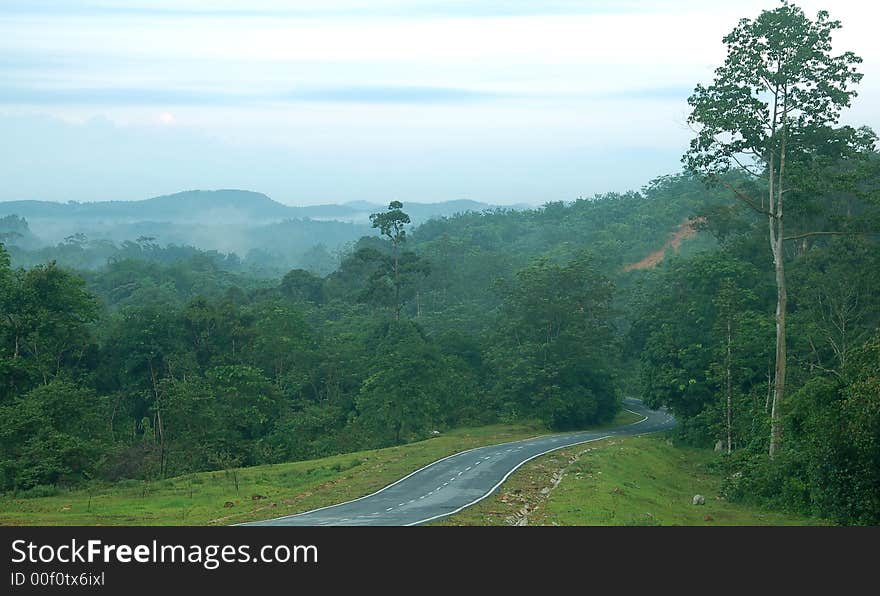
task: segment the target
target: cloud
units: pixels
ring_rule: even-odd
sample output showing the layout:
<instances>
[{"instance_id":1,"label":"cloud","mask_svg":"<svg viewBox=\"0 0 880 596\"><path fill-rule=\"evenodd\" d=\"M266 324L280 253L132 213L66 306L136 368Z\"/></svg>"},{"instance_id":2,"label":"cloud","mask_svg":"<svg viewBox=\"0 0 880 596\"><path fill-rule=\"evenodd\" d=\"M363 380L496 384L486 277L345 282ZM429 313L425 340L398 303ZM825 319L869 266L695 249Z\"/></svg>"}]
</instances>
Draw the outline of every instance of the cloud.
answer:
<instances>
[{"instance_id":1,"label":"cloud","mask_svg":"<svg viewBox=\"0 0 880 596\"><path fill-rule=\"evenodd\" d=\"M218 0L210 2L201 2L197 0L111 0L4 0L0 13L28 15L50 13L64 15L107 16L165 16L178 17L191 16L308 18L313 17L395 17L418 18L453 17L492 17L624 13L669 7L660 0L545 0L539 3L532 0L448 0L441 3L431 0L304 0L293 5L283 0ZM698 0L678 0L679 7L699 6Z\"/></svg>"},{"instance_id":2,"label":"cloud","mask_svg":"<svg viewBox=\"0 0 880 596\"><path fill-rule=\"evenodd\" d=\"M58 105L77 106L202 105L227 106L290 102L389 104L455 104L495 100L511 96L465 88L390 86L345 86L341 87L317 87L288 92L274 93L231 93L220 90L163 90L143 88L73 88L0 87L0 104L41 106Z\"/></svg>"},{"instance_id":3,"label":"cloud","mask_svg":"<svg viewBox=\"0 0 880 596\"><path fill-rule=\"evenodd\" d=\"M415 104L449 104L491 100L507 97L503 94L460 88L391 86L348 86L342 87L315 89L296 92L284 95L286 99L306 101L342 103L370 103L375 104L392 103Z\"/></svg>"},{"instance_id":4,"label":"cloud","mask_svg":"<svg viewBox=\"0 0 880 596\"><path fill-rule=\"evenodd\" d=\"M222 92L179 90L166 90L143 88L60 88L26 87L0 87L0 103L4 104L41 106L62 105L125 106L138 105L231 105L245 103L256 97Z\"/></svg>"},{"instance_id":5,"label":"cloud","mask_svg":"<svg viewBox=\"0 0 880 596\"><path fill-rule=\"evenodd\" d=\"M592 97L599 99L644 100L676 100L685 101L693 92L693 87L677 86L661 86L657 87L650 87L635 89L624 89L596 94Z\"/></svg>"}]
</instances>

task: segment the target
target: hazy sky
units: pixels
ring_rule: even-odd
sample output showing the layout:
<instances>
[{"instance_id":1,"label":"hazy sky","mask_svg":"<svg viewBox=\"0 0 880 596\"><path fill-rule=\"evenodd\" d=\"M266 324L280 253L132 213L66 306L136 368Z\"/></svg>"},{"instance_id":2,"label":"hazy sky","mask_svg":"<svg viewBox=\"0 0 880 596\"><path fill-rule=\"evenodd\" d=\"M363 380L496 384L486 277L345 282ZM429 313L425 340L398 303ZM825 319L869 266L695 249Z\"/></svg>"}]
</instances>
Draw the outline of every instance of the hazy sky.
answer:
<instances>
[{"instance_id":1,"label":"hazy sky","mask_svg":"<svg viewBox=\"0 0 880 596\"><path fill-rule=\"evenodd\" d=\"M0 0L0 200L25 199L70 200L137 199L189 189L242 188L264 192L286 204L311 204L355 200L423 202L466 198L499 204L540 203L637 188L659 175L676 171L689 137L686 98L697 82L708 82L725 55L721 39L741 17L753 17L777 2L682 0L601 1L467 0L440 2L415 0ZM875 28L880 11L866 0L800 1L810 17L824 7L845 26L835 37L835 51L853 50L865 59L860 95L844 121L880 129L880 46Z\"/></svg>"}]
</instances>

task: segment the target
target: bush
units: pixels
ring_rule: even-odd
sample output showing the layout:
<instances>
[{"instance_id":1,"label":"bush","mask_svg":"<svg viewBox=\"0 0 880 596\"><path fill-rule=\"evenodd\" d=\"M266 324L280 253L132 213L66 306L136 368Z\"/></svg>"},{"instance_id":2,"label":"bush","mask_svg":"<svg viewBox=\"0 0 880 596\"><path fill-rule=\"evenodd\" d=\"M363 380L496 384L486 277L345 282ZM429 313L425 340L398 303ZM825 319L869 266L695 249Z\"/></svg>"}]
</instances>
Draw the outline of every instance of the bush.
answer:
<instances>
[{"instance_id":1,"label":"bush","mask_svg":"<svg viewBox=\"0 0 880 596\"><path fill-rule=\"evenodd\" d=\"M28 489L17 491L16 498L27 499L56 496L61 492L56 485L38 485Z\"/></svg>"},{"instance_id":2,"label":"bush","mask_svg":"<svg viewBox=\"0 0 880 596\"><path fill-rule=\"evenodd\" d=\"M797 455L789 452L784 452L771 459L768 455L743 452L735 452L725 460L721 467L724 471L724 478L721 492L727 499L806 515L813 515L808 479L803 463Z\"/></svg>"}]
</instances>

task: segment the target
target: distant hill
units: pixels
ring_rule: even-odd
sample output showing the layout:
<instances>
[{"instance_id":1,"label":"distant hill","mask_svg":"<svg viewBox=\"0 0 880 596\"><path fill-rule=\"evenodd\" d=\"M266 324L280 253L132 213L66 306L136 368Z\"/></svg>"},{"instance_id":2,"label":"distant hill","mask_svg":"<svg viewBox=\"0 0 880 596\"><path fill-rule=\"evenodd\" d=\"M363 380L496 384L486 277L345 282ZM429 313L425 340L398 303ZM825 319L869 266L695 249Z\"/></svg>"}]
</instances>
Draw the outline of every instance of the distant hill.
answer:
<instances>
[{"instance_id":1,"label":"distant hill","mask_svg":"<svg viewBox=\"0 0 880 596\"><path fill-rule=\"evenodd\" d=\"M145 221L179 223L216 223L231 224L275 222L293 218L304 218L365 223L371 213L384 210L387 205L362 201L312 206L290 206L280 203L261 193L243 190L224 189L211 191L192 190L135 201L70 202L64 203L27 200L0 202L0 216L15 215L31 221L37 218L114 221ZM415 223L439 216L448 216L467 211L480 211L493 208L493 205L469 200L456 200L439 203L405 203L405 211L409 213Z\"/></svg>"},{"instance_id":2,"label":"distant hill","mask_svg":"<svg viewBox=\"0 0 880 596\"><path fill-rule=\"evenodd\" d=\"M369 215L387 209L387 204L381 204L362 201L352 201L339 205L335 204L292 208L298 211L302 217L322 220L333 219L358 223L365 223L369 221ZM470 200L453 200L439 203L419 203L402 201L404 205L404 211L409 214L414 224L418 224L434 217L450 216L469 211L479 212L497 207L492 205Z\"/></svg>"},{"instance_id":3,"label":"distant hill","mask_svg":"<svg viewBox=\"0 0 880 596\"><path fill-rule=\"evenodd\" d=\"M40 201L20 201L0 202L0 215L17 215L30 221L40 218L67 218L81 220L95 219L108 220L176 222L216 220L218 216L236 215L250 221L272 221L291 217L290 208L275 201L261 193L239 190L221 190L211 191L193 190L136 201L69 202L59 203ZM242 221L229 218L229 222Z\"/></svg>"},{"instance_id":4,"label":"distant hill","mask_svg":"<svg viewBox=\"0 0 880 596\"><path fill-rule=\"evenodd\" d=\"M369 215L386 209L388 205L362 201L311 206L289 206L276 201L264 194L245 190L224 189L220 190L192 190L136 201L71 202L63 203L29 200L0 202L0 218L14 216L25 219L31 233L28 244L55 244L82 233L87 241L109 240L117 243L143 236L153 238L161 244L185 244L244 255L255 249L289 256L302 253L310 247L322 244L331 251L362 236L375 233L369 223ZM435 217L451 216L458 213L494 209L493 205L467 200L435 203L404 202L404 208L415 226Z\"/></svg>"}]
</instances>

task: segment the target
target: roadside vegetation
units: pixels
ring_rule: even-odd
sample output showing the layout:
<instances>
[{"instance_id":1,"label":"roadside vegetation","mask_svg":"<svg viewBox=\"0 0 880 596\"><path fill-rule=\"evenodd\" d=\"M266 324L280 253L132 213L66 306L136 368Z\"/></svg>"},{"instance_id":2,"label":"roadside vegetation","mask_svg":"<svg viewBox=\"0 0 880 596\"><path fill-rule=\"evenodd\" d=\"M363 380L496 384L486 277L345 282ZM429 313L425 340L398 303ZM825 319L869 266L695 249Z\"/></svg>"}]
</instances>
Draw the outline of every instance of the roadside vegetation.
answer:
<instances>
[{"instance_id":1,"label":"roadside vegetation","mask_svg":"<svg viewBox=\"0 0 880 596\"><path fill-rule=\"evenodd\" d=\"M544 426L537 422L529 424L499 425L457 430L414 443L377 450L362 451L313 460L188 474L162 480L129 480L72 489L43 488L14 496L0 497L0 525L228 525L290 514L345 501L369 494L433 461L470 448L531 437L548 432Z\"/></svg>"},{"instance_id":2,"label":"roadside vegetation","mask_svg":"<svg viewBox=\"0 0 880 596\"><path fill-rule=\"evenodd\" d=\"M494 495L454 516L438 521L434 525L642 526L785 525L806 525L827 523L815 518L732 502L724 496L723 481L714 468L716 457L712 450L689 447L674 447L670 438L662 434L632 437L615 437L560 450L533 460L515 472ZM696 494L706 499L702 505L693 505Z\"/></svg>"}]
</instances>

